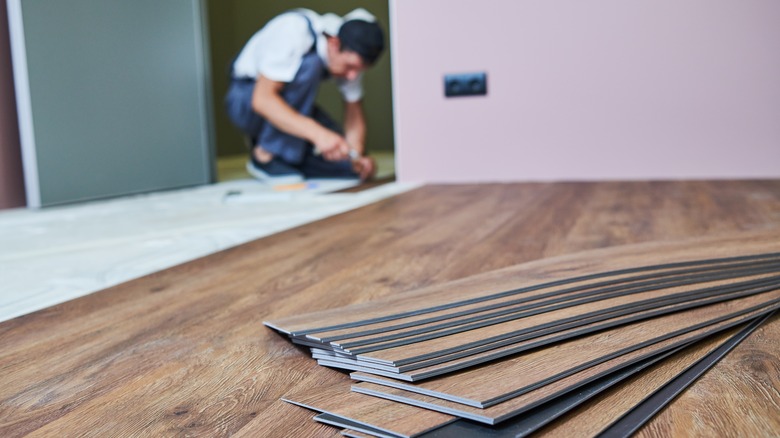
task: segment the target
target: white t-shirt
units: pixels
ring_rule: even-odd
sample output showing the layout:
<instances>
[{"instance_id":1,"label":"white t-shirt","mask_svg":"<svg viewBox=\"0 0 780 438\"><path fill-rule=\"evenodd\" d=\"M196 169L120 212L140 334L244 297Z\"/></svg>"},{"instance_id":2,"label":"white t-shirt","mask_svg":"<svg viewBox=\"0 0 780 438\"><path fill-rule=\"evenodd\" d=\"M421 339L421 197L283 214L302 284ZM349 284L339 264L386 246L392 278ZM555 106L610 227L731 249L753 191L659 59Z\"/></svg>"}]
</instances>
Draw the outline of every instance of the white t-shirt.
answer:
<instances>
[{"instance_id":1,"label":"white t-shirt","mask_svg":"<svg viewBox=\"0 0 780 438\"><path fill-rule=\"evenodd\" d=\"M233 67L234 77L257 78L260 74L272 80L282 82L291 82L299 69L303 58L315 43L306 20L301 14L308 17L317 36L316 51L327 67L328 63L327 48L327 40L323 32L336 37L344 19L332 13L321 15L306 9L296 9L295 12L282 14L274 18L251 37L236 59ZM362 81L362 73L357 78L351 81L341 78L334 78L345 101L352 102L360 100L363 96Z\"/></svg>"}]
</instances>

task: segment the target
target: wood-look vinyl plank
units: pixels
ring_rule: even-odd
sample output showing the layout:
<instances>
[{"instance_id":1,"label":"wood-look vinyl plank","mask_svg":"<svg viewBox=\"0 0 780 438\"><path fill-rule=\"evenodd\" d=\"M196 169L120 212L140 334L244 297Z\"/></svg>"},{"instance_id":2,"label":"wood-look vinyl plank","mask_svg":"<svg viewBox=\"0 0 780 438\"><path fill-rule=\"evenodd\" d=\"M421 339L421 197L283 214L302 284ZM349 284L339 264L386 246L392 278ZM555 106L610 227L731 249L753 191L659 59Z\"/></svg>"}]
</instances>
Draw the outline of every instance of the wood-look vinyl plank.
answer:
<instances>
[{"instance_id":1,"label":"wood-look vinyl plank","mask_svg":"<svg viewBox=\"0 0 780 438\"><path fill-rule=\"evenodd\" d=\"M477 293L472 299L459 303L452 303L453 298L464 283L482 282L481 288L488 287L490 273L482 274L436 287L410 292L398 303L392 299L370 303L364 303L355 307L349 306L343 309L362 316L370 312L372 304L385 312L392 308L409 304L412 299L431 299L429 289L439 293L441 288L447 289L444 296L439 297L447 303L431 308L412 309L404 314L395 314L385 315L375 320L366 320L340 324L348 328L340 329L347 333L352 333L356 326L378 324L378 328L368 331L381 332L387 330L387 321L402 319L412 319L411 323L399 324L402 328L428 320L427 314L438 309L450 309L454 307L461 309L470 309L487 301L495 302L485 309L499 308L510 302L523 302L543 297L558 297L562 291L567 293L590 288L597 285L623 282L619 279L605 282L593 282L603 277L616 275L626 276L636 271L652 271L654 267L641 267L639 268L627 268L621 271L585 275L578 278L569 278L541 284L532 284L528 287L507 291L497 292L491 297L482 296L484 292ZM772 259L763 261L776 264L777 254L765 254L719 259L723 263L728 260L759 259L766 257ZM693 261L689 261L663 265L673 267L689 265L696 266L710 261ZM336 320L344 321L354 317L354 315L342 315L337 315ZM562 288L579 280L587 283L576 287ZM430 319L437 320L450 318L448 313ZM454 313L455 316L469 314L471 309ZM321 312L311 315L303 315L302 318L316 317ZM306 336L311 332L302 332L293 336ZM717 265L706 266L708 270L717 269ZM324 312L340 312L340 308ZM513 297L518 294L524 295L519 299ZM272 323L265 323L273 328ZM481 286L469 285L473 288Z\"/></svg>"},{"instance_id":2,"label":"wood-look vinyl plank","mask_svg":"<svg viewBox=\"0 0 780 438\"><path fill-rule=\"evenodd\" d=\"M354 349L344 348L340 345L328 344L317 344L316 342L299 338L293 338L293 342L329 351L347 357L352 357L358 354L405 345L463 332L486 326L514 320L520 318L528 318L546 312L573 307L580 303L570 303L572 304L559 305L537 309L529 312L515 313L473 324L457 326L453 329L449 329L430 332L421 332L410 333L411 336L394 341L376 344ZM672 297L652 295L652 299L641 300L642 296L637 298L638 304L628 304L611 308L604 308L604 312L613 312L619 309L626 310L640 305L645 306L652 302L660 304L664 301L675 299L680 300L686 293L678 293ZM551 323L542 325L545 327L566 324L566 320L561 319ZM702 293L699 289L688 293L691 296ZM585 304L597 301L597 299L585 300Z\"/></svg>"},{"instance_id":3,"label":"wood-look vinyl plank","mask_svg":"<svg viewBox=\"0 0 780 438\"><path fill-rule=\"evenodd\" d=\"M561 378L599 363L654 343L731 318L756 312L765 312L777 306L780 301L780 290L769 292L724 302L628 324L621 327L580 337L528 352L500 361L482 365L414 383L404 383L382 377L376 377L378 383L393 385L406 389L479 407L487 407L526 392L550 381ZM366 379L365 373L352 373L353 378Z\"/></svg>"},{"instance_id":4,"label":"wood-look vinyl plank","mask_svg":"<svg viewBox=\"0 0 780 438\"><path fill-rule=\"evenodd\" d=\"M366 366L375 366L381 369L389 369L404 372L480 353L507 346L523 346L524 342L539 338L560 340L565 338L550 338L556 334L574 336L581 334L578 330L584 330L596 327L600 329L621 323L635 321L646 317L650 317L743 297L780 288L780 280L769 279L757 282L749 288L738 287L716 288L710 291L703 291L672 297L666 297L662 300L641 303L634 306L611 309L603 313L575 319L555 325L551 324L514 336L484 344L479 342L476 346L428 359L397 366L389 366L377 361L359 361ZM352 361L358 363L358 357L338 349L323 349L314 343L310 344L312 354L327 357L336 357L348 362Z\"/></svg>"},{"instance_id":5,"label":"wood-look vinyl plank","mask_svg":"<svg viewBox=\"0 0 780 438\"><path fill-rule=\"evenodd\" d=\"M570 338L622 324L635 321L657 312L656 308L645 311L610 319L606 322L598 321L581 326L558 332L546 333L550 330L541 330L542 334L535 332L531 334L507 340L430 360L397 367L387 366L376 363L359 361L351 357L334 356L332 351L312 352L312 357L319 360L320 364L335 367L378 374L409 381L416 381L497 359L520 352L543 346ZM676 305L668 307L673 311L684 306ZM491 348L498 349L494 352Z\"/></svg>"},{"instance_id":6,"label":"wood-look vinyl plank","mask_svg":"<svg viewBox=\"0 0 780 438\"><path fill-rule=\"evenodd\" d=\"M335 346L346 348L401 337L406 333L414 333L457 325L503 315L517 311L566 302L577 299L617 296L617 295L698 282L710 277L714 279L743 276L752 273L780 271L780 258L764 260L724 264L668 271L664 270L638 276L624 276L619 278L576 286L561 286L523 293L521 298L512 295L489 301L459 307L455 309L450 309L354 327L323 332L309 333L301 338L330 343Z\"/></svg>"},{"instance_id":7,"label":"wood-look vinyl plank","mask_svg":"<svg viewBox=\"0 0 780 438\"><path fill-rule=\"evenodd\" d=\"M352 333L349 329L307 335L302 339L319 341L343 350L355 352L355 347L364 347L360 352L368 351L366 346L385 344L389 341L405 338L426 339L418 335L435 337L467 330L539 313L620 296L690 284L702 283L720 279L745 277L749 275L780 272L780 264L774 263L740 270L722 270L715 274L691 276L686 274L681 280L674 277L665 279L666 281L651 280L638 284L623 285L581 292L579 288L575 291L562 291L552 297L533 300L513 300L502 305L494 304L489 309L475 312L461 312L450 318L442 319L438 316L432 321L428 319L418 319L412 329L406 324L401 327L389 323L371 324L370 329Z\"/></svg>"},{"instance_id":8,"label":"wood-look vinyl plank","mask_svg":"<svg viewBox=\"0 0 780 438\"><path fill-rule=\"evenodd\" d=\"M571 338L614 327L623 324L678 311L768 291L777 288L777 285L753 290L736 292L713 298L707 297L670 304L658 308L653 307L621 316L606 318L600 316L594 319L577 321L559 332L558 327L527 334L429 360L396 367L385 366L380 364L359 361L353 358L335 355L330 351L312 349L312 357L322 365L372 373L408 381L417 381L476 365Z\"/></svg>"},{"instance_id":9,"label":"wood-look vinyl plank","mask_svg":"<svg viewBox=\"0 0 780 438\"><path fill-rule=\"evenodd\" d=\"M408 437L413 437L441 426L455 420L455 417L437 412L351 392L348 384L309 388L283 397L284 401L313 410L343 418L392 434Z\"/></svg>"},{"instance_id":10,"label":"wood-look vinyl plank","mask_svg":"<svg viewBox=\"0 0 780 438\"><path fill-rule=\"evenodd\" d=\"M433 431L423 434L420 438L440 438L456 436L460 438L480 437L489 438L521 438L528 435L562 415L622 381L688 346L688 344L666 352L655 355L618 370L577 388L529 410L495 425L488 425L464 419L460 419Z\"/></svg>"},{"instance_id":11,"label":"wood-look vinyl plank","mask_svg":"<svg viewBox=\"0 0 780 438\"><path fill-rule=\"evenodd\" d=\"M574 434L609 436L619 437L631 435L675 396L691 384L693 380L711 367L771 316L767 315L758 319L736 333L723 340L723 335L719 336L717 346L704 354L698 349L688 348L597 397L589 403L569 412L538 431L542 436L557 437L570 437ZM670 395L663 392L670 391Z\"/></svg>"},{"instance_id":12,"label":"wood-look vinyl plank","mask_svg":"<svg viewBox=\"0 0 780 438\"><path fill-rule=\"evenodd\" d=\"M346 429L342 430L341 435L350 438L381 438L380 436L376 435L369 434L355 430L351 429Z\"/></svg>"},{"instance_id":13,"label":"wood-look vinyl plank","mask_svg":"<svg viewBox=\"0 0 780 438\"><path fill-rule=\"evenodd\" d=\"M563 331L544 334L538 337L529 337L523 336L467 351L442 357L447 360L446 364L431 365L432 361L424 361L409 366L409 370L401 366L400 371L404 372L413 380L419 380L432 376L497 359L574 337L614 327L621 324L634 322L675 312L746 296L765 291L770 291L774 287L763 287L756 290L743 291L713 298L704 298L641 311L621 317L608 320L598 319L592 322Z\"/></svg>"},{"instance_id":14,"label":"wood-look vinyl plank","mask_svg":"<svg viewBox=\"0 0 780 438\"><path fill-rule=\"evenodd\" d=\"M768 313L767 311L755 311L748 314L728 319L707 327L701 328L634 351L623 356L617 357L532 390L523 394L486 408L479 408L397 387L387 386L379 380L363 381L352 386L352 391L425 408L491 425L495 425L532 409L591 382L655 355L664 353L695 341L700 340L719 332L739 325Z\"/></svg>"},{"instance_id":15,"label":"wood-look vinyl plank","mask_svg":"<svg viewBox=\"0 0 780 438\"><path fill-rule=\"evenodd\" d=\"M462 438L523 438L541 429L559 418L558 423L569 423L574 413L600 409L611 410L615 407L598 401L622 391L636 382L641 386L645 385L642 376L649 375L661 368L665 369L694 361L704 353L706 343L721 338L728 338L696 363L697 368L703 360L711 363L721 357L724 351L734 347L765 321L767 317L762 317L733 330L712 335L695 343L684 346L670 352L665 356L658 355L616 372L567 393L520 415L492 427L468 421L460 420L423 435L422 438L441 438L455 436ZM589 421L578 421L575 415L570 436L592 436L597 428L592 426ZM627 404L618 396L618 405ZM619 436L628 436L631 434L623 434ZM542 435L547 436L543 430Z\"/></svg>"},{"instance_id":16,"label":"wood-look vinyl plank","mask_svg":"<svg viewBox=\"0 0 780 438\"><path fill-rule=\"evenodd\" d=\"M650 366L679 351L688 345L684 345L673 350L655 355L619 370L562 395L544 404L494 426L490 426L461 419L420 435L425 438L462 437L477 436L491 438L511 438L524 436L536 430L600 393Z\"/></svg>"},{"instance_id":17,"label":"wood-look vinyl plank","mask_svg":"<svg viewBox=\"0 0 780 438\"><path fill-rule=\"evenodd\" d=\"M314 421L344 429L340 434L342 436L357 436L366 437L389 438L404 438L403 435L393 434L382 431L381 430L364 425L327 413L321 413L313 417ZM348 434L344 432L349 431Z\"/></svg>"},{"instance_id":18,"label":"wood-look vinyl plank","mask_svg":"<svg viewBox=\"0 0 780 438\"><path fill-rule=\"evenodd\" d=\"M457 333L421 340L419 342L376 350L365 348L350 352L357 354L358 360L371 361L390 365L399 366L471 348L545 328L608 312L613 309L617 310L626 306L639 305L644 301L657 300L661 302L666 297L672 297L676 294L693 293L717 293L720 287L749 288L755 284L749 280L764 281L777 281L773 274L762 274L744 282L739 282L733 279L671 288L612 298L537 314L533 314L521 319L514 319L504 322Z\"/></svg>"},{"instance_id":19,"label":"wood-look vinyl plank","mask_svg":"<svg viewBox=\"0 0 780 438\"><path fill-rule=\"evenodd\" d=\"M563 330L569 327L579 325L600 315L605 319L617 314L626 314L654 307L662 307L668 304L695 300L703 297L723 295L766 285L773 287L777 285L780 277L773 276L737 283L727 283L702 289L688 287L686 293L673 288L660 292L653 291L628 297L622 296L608 300L588 301L583 305L572 304L549 310L545 314L540 310L520 313L478 323L401 339L391 342L371 345L352 349L333 347L331 351L347 356L357 355L358 359L365 362L388 363L387 359L375 359L371 353L378 351L400 351L396 348L412 344L420 344L403 350L407 352L418 351L418 356L394 359L393 364L400 367L432 358L449 355L456 352L515 338L524 334L555 331L556 326ZM487 338L475 337L473 330L485 328L481 333L487 333ZM449 344L431 342L444 338ZM440 349L424 353L426 347ZM565 315L558 319L556 315ZM579 316L577 312L585 312ZM525 325L522 329L516 327ZM315 345L307 342L311 346Z\"/></svg>"},{"instance_id":20,"label":"wood-look vinyl plank","mask_svg":"<svg viewBox=\"0 0 780 438\"><path fill-rule=\"evenodd\" d=\"M780 252L780 234L775 230L753 233L746 233L737 238L731 236L673 242L648 243L594 250L539 260L476 275L452 282L435 285L368 303L364 303L332 309L265 321L266 325L282 333L298 335L363 325L446 309L516 294L518 290L527 292L541 286L550 287L566 284L560 277L566 278L568 282L595 280L606 275L623 275L651 270L658 270L660 265L669 269L681 267L693 267L709 263L716 259L739 261L743 257ZM434 303L448 303L447 305L422 308L417 300L420 296Z\"/></svg>"},{"instance_id":21,"label":"wood-look vinyl plank","mask_svg":"<svg viewBox=\"0 0 780 438\"><path fill-rule=\"evenodd\" d=\"M662 388L636 406L628 413L600 433L600 437L620 437L632 435L657 413L663 409L677 396L684 391L713 366L740 343L750 333L740 336L739 340L728 345L723 345L715 351L676 377ZM772 316L768 315L759 322L759 324L764 322Z\"/></svg>"},{"instance_id":22,"label":"wood-look vinyl plank","mask_svg":"<svg viewBox=\"0 0 780 438\"><path fill-rule=\"evenodd\" d=\"M703 436L768 437L777 436L780 429L780 353L777 347L780 336L780 314L776 313L774 317L759 327L714 366L696 380L693 385L679 395L634 435L641 438L664 436Z\"/></svg>"}]
</instances>

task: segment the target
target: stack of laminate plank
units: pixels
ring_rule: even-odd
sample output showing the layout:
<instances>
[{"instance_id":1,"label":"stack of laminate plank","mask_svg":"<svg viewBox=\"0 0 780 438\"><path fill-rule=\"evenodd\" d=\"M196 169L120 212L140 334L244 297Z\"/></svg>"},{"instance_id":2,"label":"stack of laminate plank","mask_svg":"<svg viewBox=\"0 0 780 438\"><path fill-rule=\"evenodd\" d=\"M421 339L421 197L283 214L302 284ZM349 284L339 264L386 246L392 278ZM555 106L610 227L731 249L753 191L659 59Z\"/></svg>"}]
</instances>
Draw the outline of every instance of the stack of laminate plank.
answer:
<instances>
[{"instance_id":1,"label":"stack of laminate plank","mask_svg":"<svg viewBox=\"0 0 780 438\"><path fill-rule=\"evenodd\" d=\"M290 336L292 342L309 347L320 365L351 370L353 386L314 388L286 396L284 400L322 412L314 420L345 428L344 436L465 436L491 433L495 436L523 436L540 429L547 434L571 435L576 424L578 434L624 434L637 429L671 398L662 394L679 392L780 306L780 239L755 234L687 242L636 245L598 250L531 262L373 301L266 322L268 326ZM593 429L583 432L583 420Z\"/></svg>"}]
</instances>

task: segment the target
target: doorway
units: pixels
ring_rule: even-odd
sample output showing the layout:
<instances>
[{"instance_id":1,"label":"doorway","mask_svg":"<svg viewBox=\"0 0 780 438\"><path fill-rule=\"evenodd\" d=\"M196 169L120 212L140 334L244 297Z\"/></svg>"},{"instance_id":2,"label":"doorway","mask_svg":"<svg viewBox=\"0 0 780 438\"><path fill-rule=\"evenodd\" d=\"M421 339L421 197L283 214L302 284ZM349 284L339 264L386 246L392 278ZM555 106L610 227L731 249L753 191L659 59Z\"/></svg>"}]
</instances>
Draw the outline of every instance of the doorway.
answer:
<instances>
[{"instance_id":1,"label":"doorway","mask_svg":"<svg viewBox=\"0 0 780 438\"><path fill-rule=\"evenodd\" d=\"M221 181L249 177L244 168L248 153L244 138L228 119L223 104L223 99L229 83L230 64L249 38L274 16L295 8L308 8L322 14L328 12L343 15L360 6L375 15L385 31L387 49L375 66L364 74L364 107L368 127L366 144L367 152L376 159L379 168L378 177L383 177L394 173L394 140L390 59L391 55L389 32L389 13L387 0L345 0L326 2L315 0L301 0L294 3L281 0L273 0L260 2L247 0L208 0L208 21L210 44L217 161L217 179ZM321 88L316 102L337 120L343 123L341 98L334 83L326 81Z\"/></svg>"}]
</instances>

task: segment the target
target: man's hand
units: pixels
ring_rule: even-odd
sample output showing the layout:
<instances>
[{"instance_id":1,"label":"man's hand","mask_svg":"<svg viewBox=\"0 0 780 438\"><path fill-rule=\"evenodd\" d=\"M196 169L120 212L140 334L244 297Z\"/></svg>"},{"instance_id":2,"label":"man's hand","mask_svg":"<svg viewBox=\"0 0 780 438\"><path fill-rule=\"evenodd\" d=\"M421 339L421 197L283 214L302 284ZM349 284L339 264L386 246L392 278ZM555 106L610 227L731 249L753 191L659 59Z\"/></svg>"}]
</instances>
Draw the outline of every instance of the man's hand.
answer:
<instances>
[{"instance_id":1,"label":"man's hand","mask_svg":"<svg viewBox=\"0 0 780 438\"><path fill-rule=\"evenodd\" d=\"M376 170L376 166L373 158L366 156L362 156L358 158L353 160L353 170L360 175L361 180L365 181L373 176Z\"/></svg>"},{"instance_id":2,"label":"man's hand","mask_svg":"<svg viewBox=\"0 0 780 438\"><path fill-rule=\"evenodd\" d=\"M320 152L327 161L337 161L347 159L349 156L350 146L342 136L335 132L323 128L322 132L321 132L313 143L316 150Z\"/></svg>"}]
</instances>

